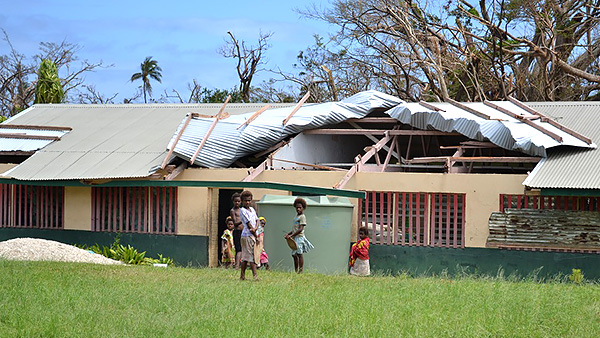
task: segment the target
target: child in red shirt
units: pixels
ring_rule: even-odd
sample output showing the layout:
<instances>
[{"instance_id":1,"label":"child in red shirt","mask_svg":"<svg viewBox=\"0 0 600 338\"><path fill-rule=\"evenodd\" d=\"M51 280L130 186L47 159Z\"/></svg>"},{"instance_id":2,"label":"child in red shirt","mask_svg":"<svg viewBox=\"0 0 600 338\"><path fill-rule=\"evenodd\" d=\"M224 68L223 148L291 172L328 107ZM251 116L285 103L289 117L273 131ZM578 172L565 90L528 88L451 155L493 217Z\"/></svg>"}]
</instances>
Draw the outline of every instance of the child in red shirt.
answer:
<instances>
[{"instance_id":1,"label":"child in red shirt","mask_svg":"<svg viewBox=\"0 0 600 338\"><path fill-rule=\"evenodd\" d=\"M370 242L368 234L368 229L365 227L360 227L359 230L359 236L360 240L356 243L352 245L350 253L350 274L360 276L370 276L369 250L369 246Z\"/></svg>"}]
</instances>

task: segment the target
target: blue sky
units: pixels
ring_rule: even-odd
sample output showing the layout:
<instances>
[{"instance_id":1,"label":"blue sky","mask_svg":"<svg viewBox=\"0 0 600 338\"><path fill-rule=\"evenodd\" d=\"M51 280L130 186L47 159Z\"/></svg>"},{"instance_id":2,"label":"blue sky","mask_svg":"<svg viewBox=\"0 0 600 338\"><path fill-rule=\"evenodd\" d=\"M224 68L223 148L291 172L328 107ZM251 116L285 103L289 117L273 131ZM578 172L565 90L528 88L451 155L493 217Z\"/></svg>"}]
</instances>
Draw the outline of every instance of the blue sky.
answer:
<instances>
[{"instance_id":1,"label":"blue sky","mask_svg":"<svg viewBox=\"0 0 600 338\"><path fill-rule=\"evenodd\" d=\"M187 94L187 84L196 79L203 87L229 89L239 84L234 60L225 58L216 52L228 38L227 31L231 31L238 39L255 45L260 31L275 33L270 41L272 47L266 52L267 68L279 67L290 71L299 51L303 50L314 43L313 34L327 36L333 29L325 23L300 17L294 9L305 8L315 1L290 0L218 1L117 1L109 0L92 2L65 0L46 1L34 0L5 1L0 12L0 27L7 32L15 49L27 56L37 53L39 42L65 42L81 45L78 57L94 62L102 60L106 64L115 66L90 73L86 76L86 83L96 85L96 89L108 97L119 92L116 102L133 95L138 85L128 81L132 74L138 71L140 64L146 56L152 56L163 69L162 84L153 82L153 97L158 98L164 90L176 89L183 95ZM254 85L274 75L264 72L253 80ZM0 56L9 52L8 46L2 41L0 45Z\"/></svg>"}]
</instances>

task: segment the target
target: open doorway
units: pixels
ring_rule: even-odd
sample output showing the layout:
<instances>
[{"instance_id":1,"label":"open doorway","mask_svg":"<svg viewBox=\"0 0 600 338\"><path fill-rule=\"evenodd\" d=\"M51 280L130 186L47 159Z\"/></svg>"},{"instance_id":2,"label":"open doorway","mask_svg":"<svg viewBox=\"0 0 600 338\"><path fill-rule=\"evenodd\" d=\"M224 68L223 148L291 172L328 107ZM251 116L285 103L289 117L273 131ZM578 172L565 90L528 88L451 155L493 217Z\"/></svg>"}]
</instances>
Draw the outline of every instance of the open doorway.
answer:
<instances>
[{"instance_id":1,"label":"open doorway","mask_svg":"<svg viewBox=\"0 0 600 338\"><path fill-rule=\"evenodd\" d=\"M218 249L217 254L219 265L221 265L221 256L222 244L221 237L223 233L226 228L225 219L230 215L230 211L233 206L232 199L232 195L237 192L241 193L243 189L219 189L218 215Z\"/></svg>"}]
</instances>

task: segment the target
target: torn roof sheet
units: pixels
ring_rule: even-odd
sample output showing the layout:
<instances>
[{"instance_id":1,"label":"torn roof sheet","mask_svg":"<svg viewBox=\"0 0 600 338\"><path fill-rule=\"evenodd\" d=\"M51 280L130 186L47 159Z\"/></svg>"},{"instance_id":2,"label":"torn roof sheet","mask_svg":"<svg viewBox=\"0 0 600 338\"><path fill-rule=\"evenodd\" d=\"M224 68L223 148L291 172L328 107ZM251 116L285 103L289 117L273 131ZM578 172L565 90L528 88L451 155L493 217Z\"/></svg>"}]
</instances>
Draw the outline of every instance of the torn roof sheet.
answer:
<instances>
[{"instance_id":1,"label":"torn roof sheet","mask_svg":"<svg viewBox=\"0 0 600 338\"><path fill-rule=\"evenodd\" d=\"M516 118L481 102L473 103L464 103L465 106L489 117L488 119L476 115L466 110L449 103L436 103L430 105L441 110L429 109L418 103L410 103L403 105L399 105L387 111L386 113L404 123L420 129L433 129L448 132L458 132L472 139L482 141L489 141L505 149L517 151L533 156L547 157L546 149L563 145L587 148L596 148L595 143L589 143L566 132L546 122L542 122L540 117L532 114L511 102L505 101L495 101L491 103L520 117ZM524 122L525 119L538 126L541 130Z\"/></svg>"},{"instance_id":2,"label":"torn roof sheet","mask_svg":"<svg viewBox=\"0 0 600 338\"><path fill-rule=\"evenodd\" d=\"M70 130L65 129L46 129L42 127L34 128L26 126L20 126L0 125L0 152L32 152L43 148L49 144L57 140Z\"/></svg>"},{"instance_id":3,"label":"torn roof sheet","mask_svg":"<svg viewBox=\"0 0 600 338\"><path fill-rule=\"evenodd\" d=\"M468 103L456 105L449 103L436 103L423 105L419 103L406 103L395 97L375 91L365 91L339 102L303 105L285 125L281 123L290 113L294 107L267 110L246 126L241 126L253 113L231 116L218 122L203 145L193 164L206 167L227 167L240 158L269 148L289 136L307 130L340 123L351 118L363 118L375 109L386 109L386 114L418 129L461 133L472 140L489 141L505 149L519 151L532 156L546 157L546 149L562 145L590 148L596 148L595 143L588 143L546 122L514 103L508 101L488 103ZM190 161L203 141L215 119L211 118L192 118L176 144L173 153L177 156ZM171 149L179 132L185 123L184 119L172 137L167 149ZM507 110L509 114L500 111Z\"/></svg>"},{"instance_id":4,"label":"torn roof sheet","mask_svg":"<svg viewBox=\"0 0 600 338\"><path fill-rule=\"evenodd\" d=\"M339 102L316 104L308 104L301 107L285 125L282 123L292 111L294 107L267 110L246 126L241 126L252 114L235 115L219 121L211 132L193 163L205 167L227 167L240 158L268 148L289 136L294 135L306 130L339 123L351 118L362 118L377 108L388 109L404 102L395 97L375 91L365 91ZM189 161L194 155L215 119L211 118L192 118L174 147L174 154ZM179 132L185 123L184 119L169 142L168 149L172 147Z\"/></svg>"}]
</instances>

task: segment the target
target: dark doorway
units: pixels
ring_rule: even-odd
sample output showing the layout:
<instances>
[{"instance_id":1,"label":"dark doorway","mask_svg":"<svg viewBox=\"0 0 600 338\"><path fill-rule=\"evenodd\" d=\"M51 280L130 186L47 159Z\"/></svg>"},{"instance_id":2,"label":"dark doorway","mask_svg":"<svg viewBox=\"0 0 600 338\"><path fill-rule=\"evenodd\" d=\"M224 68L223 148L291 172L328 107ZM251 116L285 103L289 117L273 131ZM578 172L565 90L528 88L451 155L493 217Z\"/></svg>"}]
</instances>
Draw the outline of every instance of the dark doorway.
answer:
<instances>
[{"instance_id":1,"label":"dark doorway","mask_svg":"<svg viewBox=\"0 0 600 338\"><path fill-rule=\"evenodd\" d=\"M218 250L217 254L219 263L220 266L221 262L221 255L222 245L221 236L226 228L225 219L230 215L230 211L233 206L231 197L235 192L241 193L243 189L219 189L218 219Z\"/></svg>"}]
</instances>

